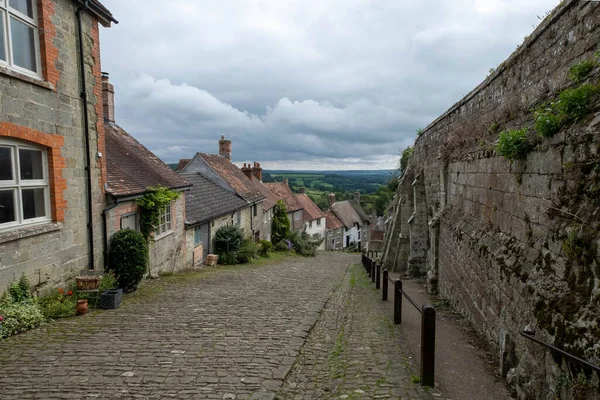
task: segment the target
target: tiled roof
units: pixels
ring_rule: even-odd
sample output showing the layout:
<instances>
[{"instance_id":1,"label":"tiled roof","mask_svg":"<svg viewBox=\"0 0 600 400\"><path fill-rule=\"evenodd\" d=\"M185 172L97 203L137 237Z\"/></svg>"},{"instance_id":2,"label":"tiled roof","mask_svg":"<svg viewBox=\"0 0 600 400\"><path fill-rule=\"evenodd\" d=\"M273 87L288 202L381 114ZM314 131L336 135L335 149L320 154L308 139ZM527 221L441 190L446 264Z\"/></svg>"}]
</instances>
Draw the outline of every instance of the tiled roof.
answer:
<instances>
[{"instance_id":1,"label":"tiled roof","mask_svg":"<svg viewBox=\"0 0 600 400\"><path fill-rule=\"evenodd\" d=\"M199 173L193 173L180 175L188 182L193 185L186 194L186 223L193 225L199 223L208 221L228 213L231 213L248 205L246 201L234 193L221 187Z\"/></svg>"},{"instance_id":2,"label":"tiled roof","mask_svg":"<svg viewBox=\"0 0 600 400\"><path fill-rule=\"evenodd\" d=\"M264 201L262 202L263 210L268 210L273 207L276 203L278 199L268 188L264 183L258 180L254 177L253 176L252 180L256 185L264 196L266 197Z\"/></svg>"},{"instance_id":3,"label":"tiled roof","mask_svg":"<svg viewBox=\"0 0 600 400\"><path fill-rule=\"evenodd\" d=\"M264 200L265 197L256 183L247 178L247 176L236 166L232 163L227 158L217 155L198 153L198 156L202 157L211 168L239 195L247 201L252 203Z\"/></svg>"},{"instance_id":4,"label":"tiled roof","mask_svg":"<svg viewBox=\"0 0 600 400\"><path fill-rule=\"evenodd\" d=\"M296 197L304 209L304 221L311 221L325 217L323 213L319 208L310 198L307 194L302 193L300 194L296 194Z\"/></svg>"},{"instance_id":5,"label":"tiled roof","mask_svg":"<svg viewBox=\"0 0 600 400\"><path fill-rule=\"evenodd\" d=\"M287 183L283 182L276 182L272 183L266 183L267 188L279 199L283 201L286 207L286 212L293 212L299 210L303 208L299 201L289 187Z\"/></svg>"},{"instance_id":6,"label":"tiled roof","mask_svg":"<svg viewBox=\"0 0 600 400\"><path fill-rule=\"evenodd\" d=\"M359 215L351 203L353 200L349 201L341 201L334 203L331 207L332 210L345 227L349 229L353 227L356 222L359 226L363 226L364 220Z\"/></svg>"},{"instance_id":7,"label":"tiled roof","mask_svg":"<svg viewBox=\"0 0 600 400\"><path fill-rule=\"evenodd\" d=\"M182 170L191 160L192 159L180 159L176 167L175 171L178 172Z\"/></svg>"},{"instance_id":8,"label":"tiled roof","mask_svg":"<svg viewBox=\"0 0 600 400\"><path fill-rule=\"evenodd\" d=\"M91 0L88 7L89 11L98 17L100 22L104 26L110 26L110 22L118 23L118 21L114 18L112 13L98 0ZM75 1L76 5L81 5L81 1Z\"/></svg>"},{"instance_id":9,"label":"tiled roof","mask_svg":"<svg viewBox=\"0 0 600 400\"><path fill-rule=\"evenodd\" d=\"M332 211L328 211L325 213L326 221L326 228L329 229L337 229L343 227L343 224L336 216Z\"/></svg>"},{"instance_id":10,"label":"tiled roof","mask_svg":"<svg viewBox=\"0 0 600 400\"><path fill-rule=\"evenodd\" d=\"M164 186L173 189L187 187L191 185L134 138L117 125L106 122L105 129L107 180L108 192L114 196L118 197L142 194L150 187Z\"/></svg>"}]
</instances>

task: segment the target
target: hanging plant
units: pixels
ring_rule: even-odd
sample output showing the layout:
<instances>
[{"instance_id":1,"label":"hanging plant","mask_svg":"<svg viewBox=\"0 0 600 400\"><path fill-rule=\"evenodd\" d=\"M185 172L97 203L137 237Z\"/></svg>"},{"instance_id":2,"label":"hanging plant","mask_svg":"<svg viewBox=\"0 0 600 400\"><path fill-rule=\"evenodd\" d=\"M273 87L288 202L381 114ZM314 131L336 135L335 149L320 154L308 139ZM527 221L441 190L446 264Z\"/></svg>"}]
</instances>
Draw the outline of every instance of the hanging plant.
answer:
<instances>
[{"instance_id":1,"label":"hanging plant","mask_svg":"<svg viewBox=\"0 0 600 400\"><path fill-rule=\"evenodd\" d=\"M174 200L180 197L181 193L162 186L156 187L148 187L146 193L140 198L136 200L141 212L140 219L140 230L146 241L149 241L156 229L160 223L160 212Z\"/></svg>"}]
</instances>

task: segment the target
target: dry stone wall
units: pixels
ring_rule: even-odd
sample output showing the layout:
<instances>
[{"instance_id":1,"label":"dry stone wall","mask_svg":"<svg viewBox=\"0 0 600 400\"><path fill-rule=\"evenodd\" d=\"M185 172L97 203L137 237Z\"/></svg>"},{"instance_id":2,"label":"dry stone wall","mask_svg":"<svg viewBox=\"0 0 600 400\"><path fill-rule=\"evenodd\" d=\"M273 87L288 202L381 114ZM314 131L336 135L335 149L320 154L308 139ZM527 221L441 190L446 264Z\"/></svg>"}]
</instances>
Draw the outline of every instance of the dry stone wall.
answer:
<instances>
[{"instance_id":1,"label":"dry stone wall","mask_svg":"<svg viewBox=\"0 0 600 400\"><path fill-rule=\"evenodd\" d=\"M579 122L569 125L550 138L543 138L529 132L536 146L524 159L510 161L495 152L499 131L534 126L534 116L530 110L555 97L565 88L577 86L568 77L569 67L584 60L591 60L600 48L600 3L571 0L561 3L507 60L480 85L426 128L415 144L414 152L402 177L387 229L383 263L389 268L406 271L414 275L427 275L430 291L439 293L472 322L475 328L497 352L501 371L517 397L525 399L599 398L598 378L519 335L524 329L535 330L537 337L593 363L600 364L600 199L600 104L596 98L589 114ZM600 83L600 69L597 64L586 80L595 85Z\"/></svg>"}]
</instances>

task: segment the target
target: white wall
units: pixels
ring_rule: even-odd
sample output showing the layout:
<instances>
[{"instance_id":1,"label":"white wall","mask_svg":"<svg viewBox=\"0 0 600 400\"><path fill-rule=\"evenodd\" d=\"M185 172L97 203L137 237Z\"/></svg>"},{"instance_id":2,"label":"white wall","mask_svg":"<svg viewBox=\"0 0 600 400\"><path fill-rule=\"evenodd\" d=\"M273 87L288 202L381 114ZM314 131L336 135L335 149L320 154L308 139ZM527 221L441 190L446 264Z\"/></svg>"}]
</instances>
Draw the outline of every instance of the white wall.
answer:
<instances>
[{"instance_id":1,"label":"white wall","mask_svg":"<svg viewBox=\"0 0 600 400\"><path fill-rule=\"evenodd\" d=\"M326 221L324 217L317 220L307 221L304 222L304 229L307 234L312 237L314 234L318 234L320 238L325 238L326 225ZM325 250L325 241L318 248L318 250ZM317 221L320 221L320 226L317 225ZM312 228L310 226L312 221Z\"/></svg>"}]
</instances>

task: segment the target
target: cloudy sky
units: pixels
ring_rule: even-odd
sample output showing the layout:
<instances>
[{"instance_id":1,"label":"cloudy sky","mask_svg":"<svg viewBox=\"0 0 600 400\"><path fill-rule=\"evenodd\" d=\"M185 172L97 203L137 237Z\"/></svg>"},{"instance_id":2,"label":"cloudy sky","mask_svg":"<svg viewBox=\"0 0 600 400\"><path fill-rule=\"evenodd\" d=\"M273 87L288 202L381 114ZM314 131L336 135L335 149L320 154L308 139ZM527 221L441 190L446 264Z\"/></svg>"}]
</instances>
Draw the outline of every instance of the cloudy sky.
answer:
<instances>
[{"instance_id":1,"label":"cloudy sky","mask_svg":"<svg viewBox=\"0 0 600 400\"><path fill-rule=\"evenodd\" d=\"M171 0L102 0L121 23L101 32L102 63L116 87L116 122L168 163L191 157L196 152L216 153L218 140L222 134L233 141L233 161L238 162L260 161L267 169L386 169L395 167L401 149L413 143L418 128L423 128L483 80L490 70L508 57L539 22L538 18L558 4L557 0Z\"/></svg>"}]
</instances>

